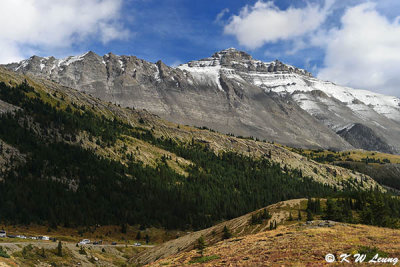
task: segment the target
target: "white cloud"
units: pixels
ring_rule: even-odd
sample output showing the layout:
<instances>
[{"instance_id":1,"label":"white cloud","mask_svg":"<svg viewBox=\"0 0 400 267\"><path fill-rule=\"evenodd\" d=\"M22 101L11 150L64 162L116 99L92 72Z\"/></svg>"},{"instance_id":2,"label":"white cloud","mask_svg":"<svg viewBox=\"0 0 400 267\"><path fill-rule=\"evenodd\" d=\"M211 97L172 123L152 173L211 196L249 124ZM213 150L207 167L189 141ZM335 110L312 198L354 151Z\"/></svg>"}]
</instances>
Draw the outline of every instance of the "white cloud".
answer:
<instances>
[{"instance_id":1,"label":"white cloud","mask_svg":"<svg viewBox=\"0 0 400 267\"><path fill-rule=\"evenodd\" d=\"M222 20L225 15L226 14L230 12L229 8L223 8L225 9L221 10L221 12L217 14L217 15L214 22L217 23L221 23Z\"/></svg>"},{"instance_id":2,"label":"white cloud","mask_svg":"<svg viewBox=\"0 0 400 267\"><path fill-rule=\"evenodd\" d=\"M260 0L252 6L246 6L240 11L239 15L232 16L229 23L224 28L225 34L234 35L238 40L240 44L252 49L258 48L262 46L266 43L275 42L281 40L290 40L314 31L319 28L326 18L333 1L329 0L325 1L325 5L321 6L315 3L313 4L309 3L303 8L290 7L285 10L280 10L272 1L266 2Z\"/></svg>"},{"instance_id":3,"label":"white cloud","mask_svg":"<svg viewBox=\"0 0 400 267\"><path fill-rule=\"evenodd\" d=\"M22 59L21 54L17 46L9 42L0 40L0 63L5 63L14 62Z\"/></svg>"},{"instance_id":4,"label":"white cloud","mask_svg":"<svg viewBox=\"0 0 400 267\"><path fill-rule=\"evenodd\" d=\"M87 0L83 1L79 0L2 0L0 6L2 13L0 17L0 43L3 52L6 48L10 50L0 53L0 62L6 62L18 60L27 56L26 51L27 47L39 47L42 49L64 49L70 47L75 43L84 41L88 38L97 38L103 42L107 42L111 40L125 38L129 35L129 31L123 28L120 22L120 15L122 4L122 0Z\"/></svg>"},{"instance_id":5,"label":"white cloud","mask_svg":"<svg viewBox=\"0 0 400 267\"><path fill-rule=\"evenodd\" d=\"M369 89L383 93L400 96L400 77L399 73L400 59L400 16L392 21L376 11L376 6L371 3L366 3L347 9L341 20L341 27L337 29L333 29L323 35L324 41L320 38L316 43L325 47L326 51L324 62L325 67L320 70L318 77L354 87Z\"/></svg>"}]
</instances>

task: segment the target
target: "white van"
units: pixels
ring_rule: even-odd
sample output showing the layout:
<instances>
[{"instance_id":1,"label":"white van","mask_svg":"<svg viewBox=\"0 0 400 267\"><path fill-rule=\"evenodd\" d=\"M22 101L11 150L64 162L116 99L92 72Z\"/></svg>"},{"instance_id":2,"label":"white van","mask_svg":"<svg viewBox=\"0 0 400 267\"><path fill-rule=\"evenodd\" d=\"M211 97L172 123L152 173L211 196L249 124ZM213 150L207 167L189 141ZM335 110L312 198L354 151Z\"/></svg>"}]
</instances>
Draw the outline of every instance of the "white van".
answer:
<instances>
[{"instance_id":1,"label":"white van","mask_svg":"<svg viewBox=\"0 0 400 267\"><path fill-rule=\"evenodd\" d=\"M88 239L83 239L83 240L78 243L80 244L90 244L90 240Z\"/></svg>"},{"instance_id":2,"label":"white van","mask_svg":"<svg viewBox=\"0 0 400 267\"><path fill-rule=\"evenodd\" d=\"M51 239L47 236L43 236L39 239L44 240L46 240L47 241Z\"/></svg>"},{"instance_id":3,"label":"white van","mask_svg":"<svg viewBox=\"0 0 400 267\"><path fill-rule=\"evenodd\" d=\"M0 238L5 238L6 236L6 231L2 230L0 230Z\"/></svg>"}]
</instances>

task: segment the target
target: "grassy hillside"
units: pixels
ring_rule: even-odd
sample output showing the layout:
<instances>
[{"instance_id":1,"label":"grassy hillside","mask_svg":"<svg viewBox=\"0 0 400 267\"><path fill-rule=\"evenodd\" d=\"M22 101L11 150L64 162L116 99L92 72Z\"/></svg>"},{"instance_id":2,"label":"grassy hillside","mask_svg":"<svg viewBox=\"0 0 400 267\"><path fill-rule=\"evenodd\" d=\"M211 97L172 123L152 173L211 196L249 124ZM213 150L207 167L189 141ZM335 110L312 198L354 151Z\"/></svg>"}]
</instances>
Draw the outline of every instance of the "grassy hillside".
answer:
<instances>
[{"instance_id":1,"label":"grassy hillside","mask_svg":"<svg viewBox=\"0 0 400 267\"><path fill-rule=\"evenodd\" d=\"M372 151L359 150L338 152L322 150L315 150L292 148L287 148L289 149L317 162L339 166L361 173L368 175L381 184L398 194L400 189L400 155L396 155Z\"/></svg>"},{"instance_id":2,"label":"grassy hillside","mask_svg":"<svg viewBox=\"0 0 400 267\"><path fill-rule=\"evenodd\" d=\"M202 263L206 266L224 266L232 264L236 266L261 266L278 265L319 266L323 264L325 255L331 253L337 256L343 253L374 253L395 257L399 247L400 231L357 224L357 223L382 225L400 214L395 215L388 207L392 205L385 201L378 200L384 195L376 193L354 193L345 198L329 199L300 199L281 202L253 212L240 217L168 242L140 253L130 260L134 263L143 264L150 266L183 266ZM264 214L266 209L272 217L258 219L260 215ZM201 253L199 239L204 245ZM399 227L399 221L392 226Z\"/></svg>"},{"instance_id":3,"label":"grassy hillside","mask_svg":"<svg viewBox=\"0 0 400 267\"><path fill-rule=\"evenodd\" d=\"M296 152L316 161L322 163L331 163L337 161L345 161L358 162L369 163L384 164L389 163L400 164L400 155L391 154L373 151L357 150L348 151L344 151L336 152L338 151L319 150L303 149L286 147L290 150Z\"/></svg>"},{"instance_id":4,"label":"grassy hillside","mask_svg":"<svg viewBox=\"0 0 400 267\"><path fill-rule=\"evenodd\" d=\"M309 225L299 225L281 226L276 230L262 232L239 238L234 238L222 241L216 244L205 248L202 257L196 249L163 259L161 259L147 266L227 266L231 265L238 266L324 266L329 264L325 261L325 255L331 253L337 258L344 253L351 254L350 259L354 264L354 255L358 253L367 255L367 262L377 253L382 257L393 258L397 257L400 249L400 231L363 225L351 225L339 223L328 225L317 221ZM391 262L386 266L392 266Z\"/></svg>"},{"instance_id":5,"label":"grassy hillside","mask_svg":"<svg viewBox=\"0 0 400 267\"><path fill-rule=\"evenodd\" d=\"M177 239L166 242L158 246L142 252L136 257L132 259L132 263L143 264L147 264L157 260L158 259L181 253L190 251L196 248L197 240L201 237L203 237L207 245L211 246L224 239L224 228L226 227L231 235L236 238L265 231L269 229L270 223L277 222L278 225L285 224L289 217L289 213L292 212L297 221L298 210L300 210L304 220L306 215L305 211L307 204L307 199L296 199L294 200L289 200L277 203L222 223L203 230L191 233ZM252 223L252 216L263 213L266 208L272 218L262 220L256 223Z\"/></svg>"}]
</instances>

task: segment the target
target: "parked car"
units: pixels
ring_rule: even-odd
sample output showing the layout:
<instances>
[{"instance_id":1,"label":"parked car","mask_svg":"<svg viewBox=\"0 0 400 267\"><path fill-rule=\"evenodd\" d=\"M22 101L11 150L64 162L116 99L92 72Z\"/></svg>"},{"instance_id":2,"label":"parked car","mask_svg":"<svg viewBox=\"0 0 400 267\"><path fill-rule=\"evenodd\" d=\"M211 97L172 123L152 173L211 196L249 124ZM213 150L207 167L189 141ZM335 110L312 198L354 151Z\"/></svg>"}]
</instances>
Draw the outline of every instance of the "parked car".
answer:
<instances>
[{"instance_id":1,"label":"parked car","mask_svg":"<svg viewBox=\"0 0 400 267\"><path fill-rule=\"evenodd\" d=\"M30 239L35 240L39 239L38 238L33 236L31 237L30 238Z\"/></svg>"},{"instance_id":2,"label":"parked car","mask_svg":"<svg viewBox=\"0 0 400 267\"><path fill-rule=\"evenodd\" d=\"M41 240L49 241L51 239L47 236L42 236L38 238Z\"/></svg>"},{"instance_id":3,"label":"parked car","mask_svg":"<svg viewBox=\"0 0 400 267\"><path fill-rule=\"evenodd\" d=\"M86 244L90 244L90 240L88 239L84 239L80 241L79 244L83 245Z\"/></svg>"},{"instance_id":4,"label":"parked car","mask_svg":"<svg viewBox=\"0 0 400 267\"><path fill-rule=\"evenodd\" d=\"M0 230L0 238L2 238L6 237L6 231L2 230Z\"/></svg>"},{"instance_id":5,"label":"parked car","mask_svg":"<svg viewBox=\"0 0 400 267\"><path fill-rule=\"evenodd\" d=\"M116 242L112 242L111 245L117 245L117 243Z\"/></svg>"},{"instance_id":6,"label":"parked car","mask_svg":"<svg viewBox=\"0 0 400 267\"><path fill-rule=\"evenodd\" d=\"M141 246L141 243L137 242L138 243L134 243L134 246Z\"/></svg>"},{"instance_id":7,"label":"parked car","mask_svg":"<svg viewBox=\"0 0 400 267\"><path fill-rule=\"evenodd\" d=\"M7 235L8 238L16 238L16 236L12 235Z\"/></svg>"},{"instance_id":8,"label":"parked car","mask_svg":"<svg viewBox=\"0 0 400 267\"><path fill-rule=\"evenodd\" d=\"M94 245L98 245L100 243L98 241L94 241L93 244Z\"/></svg>"},{"instance_id":9,"label":"parked car","mask_svg":"<svg viewBox=\"0 0 400 267\"><path fill-rule=\"evenodd\" d=\"M17 238L26 239L26 236L22 235L18 235L16 236Z\"/></svg>"}]
</instances>

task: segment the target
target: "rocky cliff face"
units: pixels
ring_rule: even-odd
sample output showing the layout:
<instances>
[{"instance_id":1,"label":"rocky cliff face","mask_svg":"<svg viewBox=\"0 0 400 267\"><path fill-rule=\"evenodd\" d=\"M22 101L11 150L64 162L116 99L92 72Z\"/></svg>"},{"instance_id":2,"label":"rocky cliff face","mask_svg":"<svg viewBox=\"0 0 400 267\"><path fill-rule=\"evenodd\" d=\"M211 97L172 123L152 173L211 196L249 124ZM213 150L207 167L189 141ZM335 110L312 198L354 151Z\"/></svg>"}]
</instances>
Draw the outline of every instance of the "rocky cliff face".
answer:
<instances>
[{"instance_id":1,"label":"rocky cliff face","mask_svg":"<svg viewBox=\"0 0 400 267\"><path fill-rule=\"evenodd\" d=\"M309 72L277 61L265 62L254 59L247 53L231 48L216 53L208 58L187 63L175 68L167 67L163 62L151 63L133 56L119 56L109 53L102 57L92 52L60 60L53 57L43 58L35 56L21 62L7 65L8 69L49 79L62 84L88 93L107 101L123 105L147 110L164 118L178 123L208 127L222 132L245 136L252 136L289 145L316 148L349 149L354 146L335 133L350 123L364 123L385 143L395 152L400 152L400 108L398 99L342 87L313 78Z\"/></svg>"},{"instance_id":2,"label":"rocky cliff face","mask_svg":"<svg viewBox=\"0 0 400 267\"><path fill-rule=\"evenodd\" d=\"M376 150L388 153L393 153L392 148L388 145L379 137L368 127L362 124L356 123L337 132L341 136L356 148L363 148L367 150Z\"/></svg>"}]
</instances>

